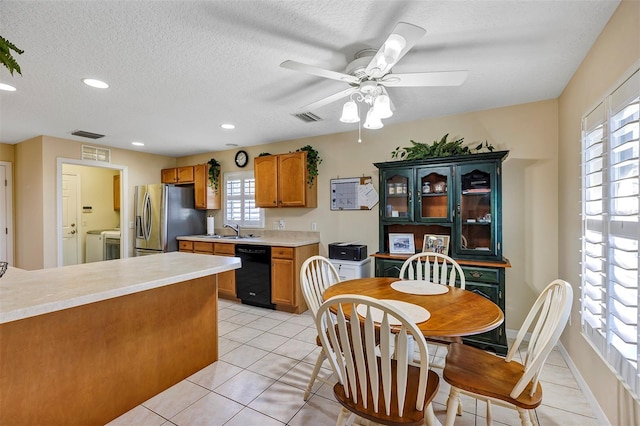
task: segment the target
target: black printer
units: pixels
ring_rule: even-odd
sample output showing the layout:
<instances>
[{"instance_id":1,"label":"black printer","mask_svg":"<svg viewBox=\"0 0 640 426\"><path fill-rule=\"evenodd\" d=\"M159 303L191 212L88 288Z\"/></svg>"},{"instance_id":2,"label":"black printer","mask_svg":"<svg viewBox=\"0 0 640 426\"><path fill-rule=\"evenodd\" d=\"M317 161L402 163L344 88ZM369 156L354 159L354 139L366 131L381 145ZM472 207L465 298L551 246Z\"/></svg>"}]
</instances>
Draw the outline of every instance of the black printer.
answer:
<instances>
[{"instance_id":1,"label":"black printer","mask_svg":"<svg viewBox=\"0 0 640 426\"><path fill-rule=\"evenodd\" d=\"M341 242L334 243L330 243L328 246L329 250L329 258L334 259L354 261L359 261L363 260L367 258L367 246L365 245L343 243Z\"/></svg>"}]
</instances>

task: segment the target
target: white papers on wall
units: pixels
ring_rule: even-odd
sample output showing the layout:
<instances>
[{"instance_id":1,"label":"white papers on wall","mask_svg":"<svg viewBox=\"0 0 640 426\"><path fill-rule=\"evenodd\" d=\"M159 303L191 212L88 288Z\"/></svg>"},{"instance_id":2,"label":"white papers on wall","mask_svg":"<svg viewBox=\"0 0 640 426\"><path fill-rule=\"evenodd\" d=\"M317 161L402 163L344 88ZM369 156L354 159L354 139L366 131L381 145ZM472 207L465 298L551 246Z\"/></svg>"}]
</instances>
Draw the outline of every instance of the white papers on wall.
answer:
<instances>
[{"instance_id":1,"label":"white papers on wall","mask_svg":"<svg viewBox=\"0 0 640 426\"><path fill-rule=\"evenodd\" d=\"M349 178L331 179L331 210L370 210L379 202L379 196L372 184L371 177L362 177L360 178Z\"/></svg>"}]
</instances>

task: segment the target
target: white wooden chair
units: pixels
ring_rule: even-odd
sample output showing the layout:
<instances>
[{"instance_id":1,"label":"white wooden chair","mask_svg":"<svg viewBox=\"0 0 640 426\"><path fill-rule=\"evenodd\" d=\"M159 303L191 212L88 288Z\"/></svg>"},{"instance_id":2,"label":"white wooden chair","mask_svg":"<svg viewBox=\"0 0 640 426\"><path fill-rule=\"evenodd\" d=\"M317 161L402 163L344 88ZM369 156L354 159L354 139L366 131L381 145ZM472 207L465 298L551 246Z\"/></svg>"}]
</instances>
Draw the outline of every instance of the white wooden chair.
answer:
<instances>
[{"instance_id":1,"label":"white wooden chair","mask_svg":"<svg viewBox=\"0 0 640 426\"><path fill-rule=\"evenodd\" d=\"M316 316L316 325L321 342L338 382L334 387L334 396L343 407L337 419L337 426L350 424L355 416L380 424L389 425L424 425L433 425L436 421L431 403L439 388L439 376L429 369L427 344L420 331L412 320L394 307L380 300L360 295L340 295L327 300L320 308ZM412 339L421 355L417 366L412 364L413 355L409 346ZM358 304L365 308L359 327L356 311ZM351 323L346 319L345 312L351 312ZM379 343L376 339L376 330L379 326L380 330ZM395 319L396 325L391 325Z\"/></svg>"},{"instance_id":2,"label":"white wooden chair","mask_svg":"<svg viewBox=\"0 0 640 426\"><path fill-rule=\"evenodd\" d=\"M413 255L405 261L400 271L399 278L407 280L423 280L438 284L447 285L452 287L456 287L456 279L459 279L459 288L465 289L465 277L462 269L458 263L450 257L444 254L429 252L424 252ZM457 336L451 337L443 336L433 337L426 337L427 342L447 348L452 342L462 343L462 338ZM444 364L431 363L431 367L444 368Z\"/></svg>"},{"instance_id":3,"label":"white wooden chair","mask_svg":"<svg viewBox=\"0 0 640 426\"><path fill-rule=\"evenodd\" d=\"M334 284L340 281L338 273L334 266L329 260L322 256L317 255L309 258L303 263L300 273L300 279L303 295L307 305L315 319L316 314L323 301L323 294L325 289ZM328 378L318 377L320 369L326 357L324 351L321 350L308 383L304 396L305 402L309 397L314 383L316 379L328 384L333 385L336 381L329 381ZM317 338L317 345L321 346L320 340Z\"/></svg>"},{"instance_id":4,"label":"white wooden chair","mask_svg":"<svg viewBox=\"0 0 640 426\"><path fill-rule=\"evenodd\" d=\"M564 329L570 314L573 298L573 292L571 286L563 280L554 280L542 292L531 309L506 357L502 358L472 347L455 343L450 346L442 376L451 386L447 409L445 426L453 426L456 415L456 403L461 393L487 402L487 426L492 420L491 403L517 410L522 424L528 426L535 424L534 411L542 402L542 388L538 381L544 364ZM523 365L513 359L532 324L532 329Z\"/></svg>"}]
</instances>

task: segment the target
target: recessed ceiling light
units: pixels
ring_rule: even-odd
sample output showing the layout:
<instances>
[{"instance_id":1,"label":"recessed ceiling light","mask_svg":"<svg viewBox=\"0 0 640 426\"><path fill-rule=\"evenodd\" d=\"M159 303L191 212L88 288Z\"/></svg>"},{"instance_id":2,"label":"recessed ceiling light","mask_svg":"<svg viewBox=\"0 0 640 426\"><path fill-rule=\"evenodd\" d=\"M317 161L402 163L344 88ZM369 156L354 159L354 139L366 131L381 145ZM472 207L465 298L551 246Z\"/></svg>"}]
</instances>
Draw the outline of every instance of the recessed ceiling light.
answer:
<instances>
[{"instance_id":1,"label":"recessed ceiling light","mask_svg":"<svg viewBox=\"0 0 640 426\"><path fill-rule=\"evenodd\" d=\"M146 145L142 142L132 142L131 144L135 146L143 146Z\"/></svg>"},{"instance_id":2,"label":"recessed ceiling light","mask_svg":"<svg viewBox=\"0 0 640 426\"><path fill-rule=\"evenodd\" d=\"M87 85L96 88L106 89L110 86L106 83L102 81L94 79L86 78L81 80Z\"/></svg>"},{"instance_id":3,"label":"recessed ceiling light","mask_svg":"<svg viewBox=\"0 0 640 426\"><path fill-rule=\"evenodd\" d=\"M0 90L7 91L15 91L18 90L14 87L7 84L1 83L0 84Z\"/></svg>"},{"instance_id":4,"label":"recessed ceiling light","mask_svg":"<svg viewBox=\"0 0 640 426\"><path fill-rule=\"evenodd\" d=\"M229 123L225 123L220 125L221 128L229 130L235 129L235 125Z\"/></svg>"},{"instance_id":5,"label":"recessed ceiling light","mask_svg":"<svg viewBox=\"0 0 640 426\"><path fill-rule=\"evenodd\" d=\"M239 144L231 143L226 143L225 146L233 147L237 147L238 145Z\"/></svg>"}]
</instances>

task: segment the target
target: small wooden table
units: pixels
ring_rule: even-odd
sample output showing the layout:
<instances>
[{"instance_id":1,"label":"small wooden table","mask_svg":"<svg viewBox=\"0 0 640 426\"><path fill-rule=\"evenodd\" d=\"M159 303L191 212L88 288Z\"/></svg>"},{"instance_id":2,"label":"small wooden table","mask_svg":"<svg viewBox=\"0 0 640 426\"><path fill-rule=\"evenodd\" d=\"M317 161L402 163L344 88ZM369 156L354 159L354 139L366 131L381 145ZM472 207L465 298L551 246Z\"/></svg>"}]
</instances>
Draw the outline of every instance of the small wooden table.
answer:
<instances>
[{"instance_id":1,"label":"small wooden table","mask_svg":"<svg viewBox=\"0 0 640 426\"><path fill-rule=\"evenodd\" d=\"M325 290L323 297L326 300L336 295L353 294L369 296L379 299L391 299L415 304L426 309L431 313L431 317L426 321L416 324L425 336L465 336L482 333L498 327L504 320L504 315L501 309L493 302L475 293L455 287L449 287L449 292L438 295L419 295L404 293L394 290L390 285L399 278L378 277L350 280L338 283ZM350 315L350 308L345 310L345 315Z\"/></svg>"}]
</instances>

